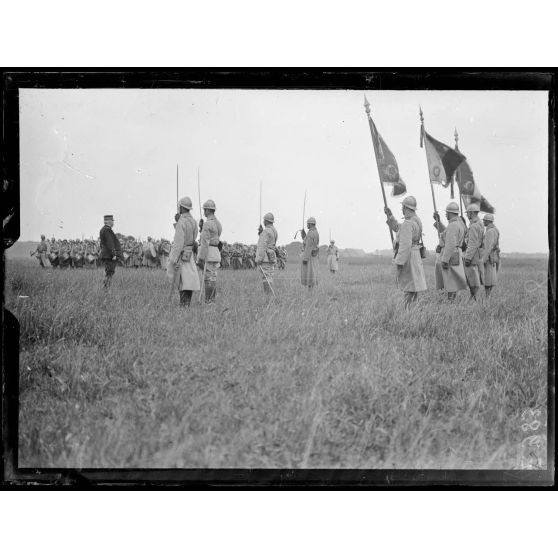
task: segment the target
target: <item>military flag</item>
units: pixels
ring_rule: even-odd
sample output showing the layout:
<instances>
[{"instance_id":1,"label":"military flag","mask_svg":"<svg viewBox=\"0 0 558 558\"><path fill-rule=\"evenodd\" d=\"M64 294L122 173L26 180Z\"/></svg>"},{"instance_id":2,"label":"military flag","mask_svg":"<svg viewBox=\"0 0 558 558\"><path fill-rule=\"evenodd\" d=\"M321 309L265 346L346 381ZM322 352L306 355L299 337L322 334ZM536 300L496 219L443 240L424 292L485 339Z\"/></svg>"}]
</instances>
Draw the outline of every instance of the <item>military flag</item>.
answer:
<instances>
[{"instance_id":1,"label":"military flag","mask_svg":"<svg viewBox=\"0 0 558 558\"><path fill-rule=\"evenodd\" d=\"M370 118L370 127L372 135L376 159L381 181L384 183L392 186L392 196L401 196L407 192L406 185L399 172L398 165L395 157L378 131L372 118Z\"/></svg>"},{"instance_id":2,"label":"military flag","mask_svg":"<svg viewBox=\"0 0 558 558\"><path fill-rule=\"evenodd\" d=\"M495 213L495 209L480 192L479 188L475 182L471 168L467 161L465 160L458 166L456 173L456 180L458 184L461 195L466 206L472 203L479 203L481 212Z\"/></svg>"},{"instance_id":3,"label":"military flag","mask_svg":"<svg viewBox=\"0 0 558 558\"><path fill-rule=\"evenodd\" d=\"M482 212L491 213L495 213L495 208L482 196L473 176L472 170L467 160L464 160L459 166L456 171L455 178L458 184L461 198L467 206L471 203L478 203ZM458 142L458 133L456 128L454 133L455 141L455 150L459 153Z\"/></svg>"},{"instance_id":4,"label":"military flag","mask_svg":"<svg viewBox=\"0 0 558 558\"><path fill-rule=\"evenodd\" d=\"M420 146L425 148L430 179L431 183L436 183L441 184L444 188L450 185L455 172L458 167L466 158L459 152L440 142L431 136L424 130L424 126L421 126L421 141Z\"/></svg>"}]
</instances>

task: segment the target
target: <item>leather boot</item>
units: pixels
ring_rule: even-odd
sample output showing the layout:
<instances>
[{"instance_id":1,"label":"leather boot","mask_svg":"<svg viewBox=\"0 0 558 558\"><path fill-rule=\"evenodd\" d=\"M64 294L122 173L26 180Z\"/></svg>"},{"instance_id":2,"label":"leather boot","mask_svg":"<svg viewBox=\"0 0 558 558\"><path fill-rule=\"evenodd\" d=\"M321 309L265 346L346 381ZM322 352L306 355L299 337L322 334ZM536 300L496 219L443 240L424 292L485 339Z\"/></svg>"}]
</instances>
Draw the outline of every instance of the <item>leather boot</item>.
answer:
<instances>
[{"instance_id":1,"label":"leather boot","mask_svg":"<svg viewBox=\"0 0 558 558\"><path fill-rule=\"evenodd\" d=\"M215 303L216 291L216 283L212 283L211 286L210 303Z\"/></svg>"},{"instance_id":2,"label":"leather boot","mask_svg":"<svg viewBox=\"0 0 558 558\"><path fill-rule=\"evenodd\" d=\"M211 302L212 284L210 281L205 281L205 302L206 304Z\"/></svg>"},{"instance_id":3,"label":"leather boot","mask_svg":"<svg viewBox=\"0 0 558 558\"><path fill-rule=\"evenodd\" d=\"M181 307L185 307L190 306L190 302L192 294L192 291L185 290L181 290L180 293L180 305Z\"/></svg>"},{"instance_id":4,"label":"leather boot","mask_svg":"<svg viewBox=\"0 0 558 558\"><path fill-rule=\"evenodd\" d=\"M186 306L190 306L192 296L193 292L192 290L187 290L183 292L185 292L185 296Z\"/></svg>"}]
</instances>

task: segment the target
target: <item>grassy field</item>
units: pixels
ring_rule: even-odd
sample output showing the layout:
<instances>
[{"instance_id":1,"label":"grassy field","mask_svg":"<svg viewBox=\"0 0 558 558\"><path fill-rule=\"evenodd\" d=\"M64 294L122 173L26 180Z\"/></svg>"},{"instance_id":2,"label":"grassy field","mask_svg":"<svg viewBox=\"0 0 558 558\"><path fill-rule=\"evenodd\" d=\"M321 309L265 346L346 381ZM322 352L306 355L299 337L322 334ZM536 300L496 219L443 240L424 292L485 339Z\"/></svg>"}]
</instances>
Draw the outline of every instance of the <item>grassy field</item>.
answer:
<instances>
[{"instance_id":1,"label":"grassy field","mask_svg":"<svg viewBox=\"0 0 558 558\"><path fill-rule=\"evenodd\" d=\"M343 261L339 275L331 276L322 262L319 286L311 296L301 286L296 261L277 274L275 288L279 300L270 304L264 297L257 271L222 271L216 305L178 309L176 294L170 302L165 274L161 271L117 269L112 290L107 294L101 290L102 270L40 270L35 260L7 260L5 305L20 321L20 396L19 467L350 468L521 468L522 440L535 432L521 430L525 411L540 411L546 416L547 372L547 260L504 261L500 284L489 301L470 303L464 291L452 305L433 289L433 262L425 266L430 289L410 311L404 311L388 258L373 262ZM545 422L535 433L546 435ZM545 450L539 466L546 468Z\"/></svg>"}]
</instances>

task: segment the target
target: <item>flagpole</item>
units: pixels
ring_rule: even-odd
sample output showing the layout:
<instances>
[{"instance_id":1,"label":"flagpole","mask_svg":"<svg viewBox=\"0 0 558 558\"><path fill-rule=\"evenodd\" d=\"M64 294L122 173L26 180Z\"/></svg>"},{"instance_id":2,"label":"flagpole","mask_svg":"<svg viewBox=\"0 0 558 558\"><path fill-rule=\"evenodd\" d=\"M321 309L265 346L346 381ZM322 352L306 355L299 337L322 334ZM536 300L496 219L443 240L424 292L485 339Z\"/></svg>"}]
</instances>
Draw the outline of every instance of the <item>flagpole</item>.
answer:
<instances>
[{"instance_id":1,"label":"flagpole","mask_svg":"<svg viewBox=\"0 0 558 558\"><path fill-rule=\"evenodd\" d=\"M378 163L378 155L376 142L374 138L374 134L373 125L370 112L370 105L365 94L364 97L364 105L365 109L368 119L372 140L379 178L383 199L385 209L388 209L387 200L384 186L380 170ZM390 235L392 247L394 243L393 231L388 221L388 227Z\"/></svg>"},{"instance_id":2,"label":"flagpole","mask_svg":"<svg viewBox=\"0 0 558 558\"><path fill-rule=\"evenodd\" d=\"M176 204L177 210L178 212L178 208L179 202L178 204L179 196L179 191L178 193L179 187L179 168L177 163L176 185Z\"/></svg>"},{"instance_id":3,"label":"flagpole","mask_svg":"<svg viewBox=\"0 0 558 558\"><path fill-rule=\"evenodd\" d=\"M457 170L456 168L457 179L459 192L460 208L460 214L462 218L463 216L463 200L461 190L461 179L459 171L459 167ZM459 152L458 143L458 137L459 139L458 133L456 127L454 132L455 144L455 150Z\"/></svg>"},{"instance_id":4,"label":"flagpole","mask_svg":"<svg viewBox=\"0 0 558 558\"><path fill-rule=\"evenodd\" d=\"M437 210L434 191L433 185L430 174L430 163L428 155L428 151L425 144L424 147L426 156L428 173L432 196L434 212L437 214ZM421 130L420 145L422 148L425 140L424 135L425 134L423 113L420 104L419 106L419 110L421 125ZM440 239L440 232L436 226L437 232Z\"/></svg>"}]
</instances>

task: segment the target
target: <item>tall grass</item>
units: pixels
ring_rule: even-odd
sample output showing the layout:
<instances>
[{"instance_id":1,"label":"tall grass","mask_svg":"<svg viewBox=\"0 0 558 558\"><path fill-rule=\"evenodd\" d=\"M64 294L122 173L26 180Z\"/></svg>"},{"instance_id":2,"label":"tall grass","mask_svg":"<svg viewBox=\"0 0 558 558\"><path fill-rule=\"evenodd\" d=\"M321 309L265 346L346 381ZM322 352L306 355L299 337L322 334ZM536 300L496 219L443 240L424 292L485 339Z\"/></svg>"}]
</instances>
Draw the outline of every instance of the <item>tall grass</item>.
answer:
<instances>
[{"instance_id":1,"label":"tall grass","mask_svg":"<svg viewBox=\"0 0 558 558\"><path fill-rule=\"evenodd\" d=\"M276 275L277 302L265 300L257 272L221 272L216 305L178 309L176 293L170 301L165 277L162 271L118 269L110 293L101 291L101 270L42 270L28 261L7 261L6 304L20 321L20 467L130 467L511 468L519 466L522 439L521 414L527 409L545 409L547 366L545 261L506 267L491 300L471 304L464 292L453 305L431 287L411 310L404 311L388 260L366 265L344 266L338 275L330 276L322 266L319 286L312 295L300 287L296 263ZM428 263L427 276L432 284L433 268Z\"/></svg>"}]
</instances>

